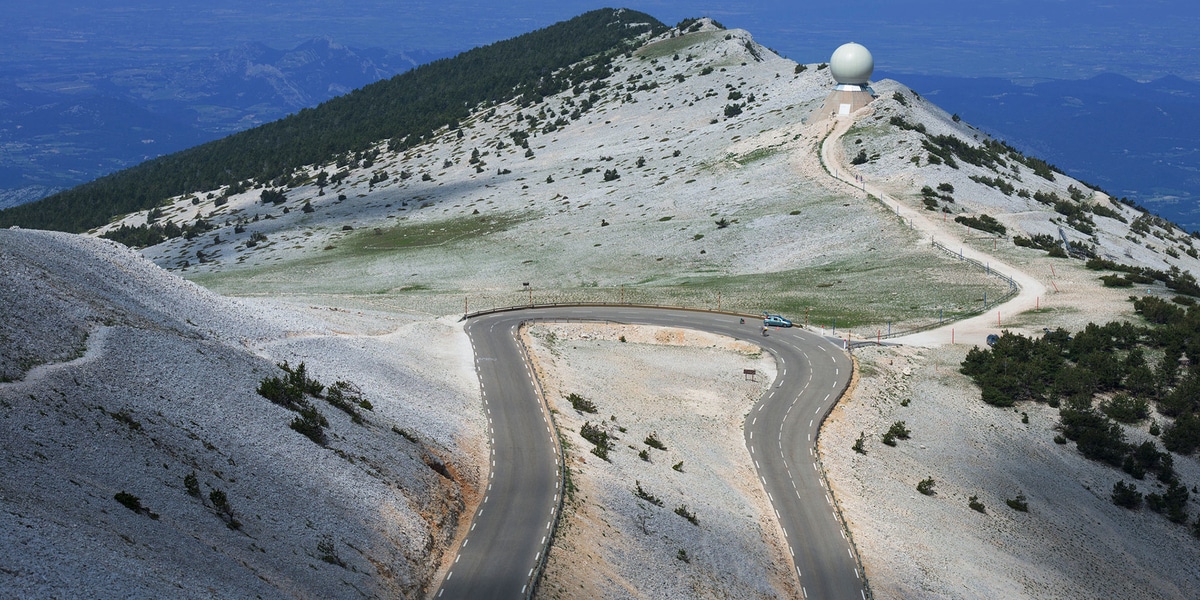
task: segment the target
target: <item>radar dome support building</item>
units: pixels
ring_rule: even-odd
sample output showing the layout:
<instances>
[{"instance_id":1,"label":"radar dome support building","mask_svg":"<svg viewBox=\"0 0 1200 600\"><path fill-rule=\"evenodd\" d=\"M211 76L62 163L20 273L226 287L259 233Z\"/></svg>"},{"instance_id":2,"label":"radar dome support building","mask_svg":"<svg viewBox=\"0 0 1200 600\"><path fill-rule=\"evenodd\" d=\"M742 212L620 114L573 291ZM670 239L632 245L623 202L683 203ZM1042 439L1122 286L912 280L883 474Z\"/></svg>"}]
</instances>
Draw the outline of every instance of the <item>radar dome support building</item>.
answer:
<instances>
[{"instance_id":1,"label":"radar dome support building","mask_svg":"<svg viewBox=\"0 0 1200 600\"><path fill-rule=\"evenodd\" d=\"M818 118L847 116L870 103L876 95L869 85L874 66L873 57L868 49L859 44L851 42L838 47L832 55L829 64L830 71L836 83L821 110Z\"/></svg>"}]
</instances>

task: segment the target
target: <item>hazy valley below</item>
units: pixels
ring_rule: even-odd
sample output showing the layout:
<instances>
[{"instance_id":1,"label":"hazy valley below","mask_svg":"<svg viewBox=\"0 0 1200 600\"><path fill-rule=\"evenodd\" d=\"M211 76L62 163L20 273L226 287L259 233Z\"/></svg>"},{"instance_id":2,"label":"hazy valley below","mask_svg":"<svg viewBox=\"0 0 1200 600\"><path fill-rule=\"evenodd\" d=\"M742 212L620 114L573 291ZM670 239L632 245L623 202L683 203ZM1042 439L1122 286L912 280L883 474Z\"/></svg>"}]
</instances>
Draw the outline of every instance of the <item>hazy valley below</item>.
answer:
<instances>
[{"instance_id":1,"label":"hazy valley below","mask_svg":"<svg viewBox=\"0 0 1200 600\"><path fill-rule=\"evenodd\" d=\"M0 106L6 107L0 119L0 208L32 201L139 163L269 122L441 57L426 52L394 53L375 48L361 49L345 47L328 38L316 38L288 50L277 50L260 43L248 43L195 60L181 62L172 54L143 57L143 63L120 64L99 70L80 70L78 63L59 64L52 69L33 69L9 62L0 68Z\"/></svg>"}]
</instances>

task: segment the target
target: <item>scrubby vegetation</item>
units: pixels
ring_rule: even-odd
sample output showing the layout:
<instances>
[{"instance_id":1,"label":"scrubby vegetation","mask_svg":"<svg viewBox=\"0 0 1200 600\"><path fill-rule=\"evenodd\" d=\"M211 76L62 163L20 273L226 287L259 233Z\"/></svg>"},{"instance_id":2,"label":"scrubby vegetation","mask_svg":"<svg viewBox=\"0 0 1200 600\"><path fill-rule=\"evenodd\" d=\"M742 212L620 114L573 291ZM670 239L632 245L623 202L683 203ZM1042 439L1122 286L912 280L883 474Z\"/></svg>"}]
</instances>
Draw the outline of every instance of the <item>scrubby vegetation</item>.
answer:
<instances>
[{"instance_id":1,"label":"scrubby vegetation","mask_svg":"<svg viewBox=\"0 0 1200 600\"><path fill-rule=\"evenodd\" d=\"M106 233L102 237L116 241L130 247L140 248L155 245L169 239L184 237L190 240L211 230L213 226L208 222L202 219L198 219L192 223L181 227L173 222L159 223L153 222L149 224L132 227L127 224Z\"/></svg>"},{"instance_id":2,"label":"scrubby vegetation","mask_svg":"<svg viewBox=\"0 0 1200 600\"><path fill-rule=\"evenodd\" d=\"M1023 247L1029 247L1047 251L1051 257L1067 258L1068 254L1064 249L1062 243L1051 235L1047 234L1035 234L1027 238L1020 236L1013 236L1012 240L1015 245Z\"/></svg>"},{"instance_id":3,"label":"scrubby vegetation","mask_svg":"<svg viewBox=\"0 0 1200 600\"><path fill-rule=\"evenodd\" d=\"M613 438L610 434L599 427L587 422L580 428L580 436L593 444L592 453L602 459L609 460L608 456L608 452L614 448Z\"/></svg>"},{"instance_id":4,"label":"scrubby vegetation","mask_svg":"<svg viewBox=\"0 0 1200 600\"><path fill-rule=\"evenodd\" d=\"M1105 276L1101 278L1105 285L1109 287L1127 287L1161 282L1168 288L1189 296L1200 297L1200 285L1192 273L1173 267L1167 271L1121 264L1108 260L1094 257L1085 262L1088 269L1095 270L1107 270L1120 272L1119 276L1115 275Z\"/></svg>"},{"instance_id":5,"label":"scrubby vegetation","mask_svg":"<svg viewBox=\"0 0 1200 600\"><path fill-rule=\"evenodd\" d=\"M1005 502L1011 508L1019 512L1028 512L1028 503L1026 498L1022 493L1018 493L1016 497L1012 499L1006 499Z\"/></svg>"},{"instance_id":6,"label":"scrubby vegetation","mask_svg":"<svg viewBox=\"0 0 1200 600\"><path fill-rule=\"evenodd\" d=\"M1146 505L1176 522L1186 521L1187 487L1178 480L1171 452L1190 455L1200 448L1200 310L1194 302L1179 304L1152 297L1133 300L1135 311L1146 319L1145 325L1114 321L1102 326L1093 324L1074 334L1058 328L1036 339L1005 332L991 349L972 348L960 368L980 386L982 399L989 404L1008 407L1018 402L1043 402L1059 408L1058 443L1074 442L1081 455L1112 466L1139 480L1152 473L1167 488L1164 493L1147 495ZM1165 452L1150 440L1130 444L1121 423L1137 424L1151 418L1151 408L1170 420L1160 435ZM1113 502L1134 509L1142 502L1134 487L1121 484L1113 489ZM1157 433L1157 423L1152 423L1152 433Z\"/></svg>"},{"instance_id":7,"label":"scrubby vegetation","mask_svg":"<svg viewBox=\"0 0 1200 600\"><path fill-rule=\"evenodd\" d=\"M935 481L931 476L917 483L916 489L920 493L927 496L931 496L936 493L934 489Z\"/></svg>"},{"instance_id":8,"label":"scrubby vegetation","mask_svg":"<svg viewBox=\"0 0 1200 600\"><path fill-rule=\"evenodd\" d=\"M999 235L1005 235L1007 230L1005 226L997 221L992 217L986 214L981 214L977 217L965 216L957 216L954 221L978 230Z\"/></svg>"},{"instance_id":9,"label":"scrubby vegetation","mask_svg":"<svg viewBox=\"0 0 1200 600\"><path fill-rule=\"evenodd\" d=\"M348 414L355 424L365 424L365 419L357 409L373 410L371 403L363 398L361 390L351 382L338 381L326 391L325 386L315 379L308 376L304 362L293 368L286 361L277 365L286 374L282 377L270 376L261 379L257 392L272 402L298 413L288 426L320 445L325 445L328 439L325 429L330 423L310 402L310 398L323 398L333 406Z\"/></svg>"},{"instance_id":10,"label":"scrubby vegetation","mask_svg":"<svg viewBox=\"0 0 1200 600\"><path fill-rule=\"evenodd\" d=\"M664 504L662 500L650 493L644 490L640 484L640 481L635 481L635 496L656 506L662 507Z\"/></svg>"},{"instance_id":11,"label":"scrubby vegetation","mask_svg":"<svg viewBox=\"0 0 1200 600\"><path fill-rule=\"evenodd\" d=\"M986 509L983 503L979 500L977 495L972 495L968 500L968 505L971 509L976 511L982 514L986 514Z\"/></svg>"},{"instance_id":12,"label":"scrubby vegetation","mask_svg":"<svg viewBox=\"0 0 1200 600\"><path fill-rule=\"evenodd\" d=\"M695 514L689 510L686 504L684 504L676 508L674 512L678 515L684 518L694 525L698 525L698 519Z\"/></svg>"},{"instance_id":13,"label":"scrubby vegetation","mask_svg":"<svg viewBox=\"0 0 1200 600\"><path fill-rule=\"evenodd\" d=\"M1018 163L1030 169L1036 175L1053 182L1057 168L1039 159L1025 156L1003 141L989 140L976 144L971 143L955 136L945 135L930 135L923 124L913 124L898 116L892 116L889 121L891 125L903 130L915 131L926 136L921 141L923 149L929 153L929 161L934 164L945 164L952 168L958 168L958 161L995 170L1004 167L1008 167L1010 162ZM990 179L990 184L997 188L998 179ZM1000 183L1008 187L1008 183Z\"/></svg>"},{"instance_id":14,"label":"scrubby vegetation","mask_svg":"<svg viewBox=\"0 0 1200 600\"><path fill-rule=\"evenodd\" d=\"M897 421L892 424L888 431L882 435L882 439L883 443L893 447L897 445L896 439L901 439L905 440L909 439L911 432L908 430L904 421Z\"/></svg>"},{"instance_id":15,"label":"scrubby vegetation","mask_svg":"<svg viewBox=\"0 0 1200 600\"><path fill-rule=\"evenodd\" d=\"M652 432L644 441L645 444L651 447L656 449L665 451L668 448L657 438L656 433Z\"/></svg>"},{"instance_id":16,"label":"scrubby vegetation","mask_svg":"<svg viewBox=\"0 0 1200 600\"><path fill-rule=\"evenodd\" d=\"M566 398L575 410L587 413L596 413L597 409L594 403L590 400L584 398L575 393L571 393Z\"/></svg>"}]
</instances>

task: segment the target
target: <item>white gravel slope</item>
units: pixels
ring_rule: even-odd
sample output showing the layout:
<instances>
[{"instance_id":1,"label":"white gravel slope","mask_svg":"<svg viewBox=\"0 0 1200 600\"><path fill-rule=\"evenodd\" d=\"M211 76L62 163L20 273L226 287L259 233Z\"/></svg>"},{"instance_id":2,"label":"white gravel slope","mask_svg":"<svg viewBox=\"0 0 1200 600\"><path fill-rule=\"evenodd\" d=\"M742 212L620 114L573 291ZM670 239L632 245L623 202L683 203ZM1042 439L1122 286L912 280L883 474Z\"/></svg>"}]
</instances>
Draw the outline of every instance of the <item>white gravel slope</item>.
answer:
<instances>
[{"instance_id":1,"label":"white gravel slope","mask_svg":"<svg viewBox=\"0 0 1200 600\"><path fill-rule=\"evenodd\" d=\"M165 272L131 252L101 241L63 234L10 230L0 232L6 284L16 302L4 302L0 320L39 344L3 344L6 365L67 357L0 382L0 585L11 597L415 597L428 585L477 481L482 423L470 377L470 360L460 328L440 322L413 323L392 336L333 336L321 321L277 308L219 297ZM272 361L311 366L310 374L328 385L339 379L356 383L373 406L363 427L321 399L313 402L329 421L329 447L321 447L287 427L295 414L254 393L262 377L282 373ZM225 493L239 528L228 527L209 496L215 489ZM136 513L113 498L119 491L134 495L146 510ZM65 325L87 334L87 340L53 335ZM196 474L200 497L188 495L183 478Z\"/></svg>"},{"instance_id":2,"label":"white gravel slope","mask_svg":"<svg viewBox=\"0 0 1200 600\"><path fill-rule=\"evenodd\" d=\"M528 336L557 424L567 444L574 494L569 497L539 593L540 598L786 598L798 595L788 565L785 544L745 446L741 426L747 412L776 373L774 361L754 345L694 331L669 328L596 325L552 324L534 326ZM589 451L593 445L578 434L585 422L603 428L616 438L607 463ZM565 397L573 393L595 403L596 415L575 411ZM637 486L662 501L661 508L635 496ZM682 506L697 517L695 526L673 511ZM651 449L644 441L653 433L667 450ZM759 370L758 380L747 380L742 373L747 367ZM637 455L645 449L649 463ZM682 550L690 562L679 559Z\"/></svg>"},{"instance_id":3,"label":"white gravel slope","mask_svg":"<svg viewBox=\"0 0 1200 600\"><path fill-rule=\"evenodd\" d=\"M1021 405L1016 411L984 405L970 380L956 371L967 349L960 345L935 349L867 347L855 351L861 375L853 395L839 404L822 429L819 446L827 473L853 533L875 598L1193 598L1200 587L1200 546L1189 530L1147 510L1135 513L1114 505L1108 497L1115 481L1133 482L1143 492L1158 490L1152 477L1136 482L1120 471L1083 458L1072 446L1053 443L1058 411L1043 405ZM895 421L904 421L913 436L892 448L881 443L881 436ZM1183 482L1200 482L1200 467L1195 459L1175 456L1175 466ZM927 497L916 491L917 482L932 476L936 495ZM1016 512L1005 503L1023 493L1030 511ZM1144 426L1126 429L1131 442L1149 439ZM983 515L967 507L970 496L977 496L987 511ZM865 434L865 456L851 450L860 434ZM1029 423L1023 425L1021 411L1028 413Z\"/></svg>"},{"instance_id":4,"label":"white gravel slope","mask_svg":"<svg viewBox=\"0 0 1200 600\"><path fill-rule=\"evenodd\" d=\"M973 142L985 137L893 81L875 83L879 96L824 163L817 151L828 125L807 120L832 85L827 70L811 64L801 73L739 30L697 34L664 39L616 62L621 69L577 119L583 97L567 91L532 107L482 107L456 131L406 153L387 152L321 194L310 182L291 189L284 207L261 206L258 186L215 206L222 190L176 199L162 217L182 224L202 216L220 227L193 240L177 239L143 251L153 262L251 300L227 300L163 273L114 245L54 234L0 231L0 285L8 302L0 310L0 379L25 379L0 385L0 510L1 587L37 597L58 590L138 597L417 595L432 575L482 472L486 430L465 337L445 313L524 301L528 281L537 300L607 297L713 306L707 281L728 278L725 308L817 293L846 308L880 301L912 326L944 307L968 306L993 280L929 248L922 236L936 231L1030 276L1044 290L1001 325L1024 333L1130 316L1127 290L1100 288L1095 271L956 226L952 216L990 214L1016 235L1064 235L1118 262L1200 272L1189 236L1085 188L1083 201L1115 210L1128 222L1097 216L1091 235L1067 225L1053 207L976 182L970 176L1004 177L1019 188L1066 197L1082 184L1059 173L1052 182L1021 166L930 165L919 134L888 125L892 116ZM965 346L859 352L869 370L823 432L821 450L878 598L1196 597L1196 541L1157 515L1120 511L1105 496L1120 474L1049 442L1054 415L1029 407L1031 423L979 403L977 390L955 372ZM581 498L547 571L550 597L793 597L760 491L746 474L738 408L753 395L742 383L696 371L703 364L739 366L727 353L638 343L583 338L546 361L550 387L619 395L601 415L617 415L627 445L659 430L673 457L646 464L621 445L612 464L596 462L575 435ZM252 390L279 360L304 361L319 380L358 382L375 407L365 430L324 404L335 440L325 451L286 428L293 414L267 403ZM205 502L185 495L181 477L195 469L203 490L226 490L244 528L231 532ZM918 190L944 184L955 189L944 224L928 212L929 229L906 228L895 214L925 210ZM894 420L907 420L915 438L892 449L873 442ZM629 489L639 479L667 502L663 510L638 505ZM112 500L121 489L138 495L160 520L133 513ZM508 134L527 128L531 115L540 119L526 153ZM825 168L866 178L866 191L828 177ZM1030 499L1030 513L1015 514L1003 504L1020 490ZM915 494L915 482L931 474L939 483L935 498ZM1184 481L1200 483L1195 460L1175 457ZM698 529L669 511L684 502L701 518ZM565 436L582 423L559 405ZM865 458L849 450L862 431L870 438ZM965 508L974 493L987 505L987 516ZM784 272L787 291L759 291ZM452 482L425 465L448 460ZM379 247L374 236L389 243L417 239L419 247ZM968 333L977 339L991 328L990 314ZM331 547L348 569L320 560ZM871 160L844 169L861 147ZM935 334L910 340L935 346L946 341ZM737 102L743 114L726 118L722 109ZM419 447L391 430L392 425L421 440ZM144 224L145 212L113 224ZM946 299L954 285L969 296ZM255 232L269 241L248 246ZM1174 295L1157 284L1148 293ZM668 466L684 459L683 475Z\"/></svg>"}]
</instances>

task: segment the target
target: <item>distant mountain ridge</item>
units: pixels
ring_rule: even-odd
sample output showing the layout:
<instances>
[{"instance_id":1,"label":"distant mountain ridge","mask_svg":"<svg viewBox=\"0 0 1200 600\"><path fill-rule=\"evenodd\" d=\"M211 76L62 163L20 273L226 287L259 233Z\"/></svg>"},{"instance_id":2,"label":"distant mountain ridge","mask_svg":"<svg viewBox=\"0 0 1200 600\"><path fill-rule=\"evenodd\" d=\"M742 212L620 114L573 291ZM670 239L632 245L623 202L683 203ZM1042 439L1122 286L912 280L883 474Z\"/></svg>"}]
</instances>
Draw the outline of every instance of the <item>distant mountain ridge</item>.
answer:
<instances>
[{"instance_id":1,"label":"distant mountain ridge","mask_svg":"<svg viewBox=\"0 0 1200 600\"><path fill-rule=\"evenodd\" d=\"M120 68L61 86L71 92L17 75L0 76L0 161L0 208L25 203L142 162L277 119L441 57L424 52L390 53L379 48L359 49L340 45L329 38L315 38L288 50L277 50L259 43L244 44L183 65L158 61L138 69Z\"/></svg>"},{"instance_id":2,"label":"distant mountain ridge","mask_svg":"<svg viewBox=\"0 0 1200 600\"><path fill-rule=\"evenodd\" d=\"M1000 78L962 78L941 76L882 74L897 79L997 138L1005 139L1024 152L1038 156L1119 197L1127 197L1190 230L1200 230L1200 104L1200 84L1171 76L1147 82L1139 82L1108 72L1085 80L1053 80L1024 85Z\"/></svg>"},{"instance_id":3,"label":"distant mountain ridge","mask_svg":"<svg viewBox=\"0 0 1200 600\"><path fill-rule=\"evenodd\" d=\"M361 151L384 139L411 146L429 138L437 128L455 124L481 102L499 102L523 96L532 100L609 76L603 60L568 70L588 57L631 49L633 40L646 33L664 31L666 26L647 14L629 10L600 9L522 36L465 52L452 59L439 60L282 119L174 154L160 157L33 203L0 211L0 224L79 232L107 223L113 216L148 208L171 196L250 180L273 181L301 168L346 152Z\"/></svg>"},{"instance_id":4,"label":"distant mountain ridge","mask_svg":"<svg viewBox=\"0 0 1200 600\"><path fill-rule=\"evenodd\" d=\"M289 113L347 93L352 90L410 69L434 57L429 55L390 54L380 49L355 49L340 45L326 36L309 40L288 51L277 50L260 43L247 43L186 66L171 74L166 81L133 87L129 90L159 111L171 114L191 114L198 125L208 132L226 134L282 117ZM210 114L203 109L210 107L242 107L242 115L235 120L218 113Z\"/></svg>"}]
</instances>

